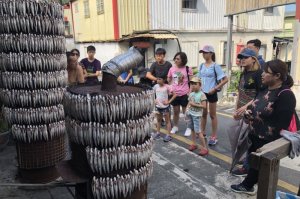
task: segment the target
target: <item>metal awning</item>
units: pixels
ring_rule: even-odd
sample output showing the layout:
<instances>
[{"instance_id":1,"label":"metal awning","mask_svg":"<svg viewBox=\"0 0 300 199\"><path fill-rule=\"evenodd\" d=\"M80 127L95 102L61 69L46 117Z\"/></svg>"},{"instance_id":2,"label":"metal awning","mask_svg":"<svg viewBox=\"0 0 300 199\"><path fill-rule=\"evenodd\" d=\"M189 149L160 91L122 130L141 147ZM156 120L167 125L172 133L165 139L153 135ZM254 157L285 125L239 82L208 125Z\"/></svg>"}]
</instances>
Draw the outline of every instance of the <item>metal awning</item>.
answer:
<instances>
[{"instance_id":1,"label":"metal awning","mask_svg":"<svg viewBox=\"0 0 300 199\"><path fill-rule=\"evenodd\" d=\"M158 39L175 39L179 38L174 34L168 33L146 33L142 34L133 34L125 36L121 38L120 37L120 41L128 40L136 38L141 38Z\"/></svg>"}]
</instances>

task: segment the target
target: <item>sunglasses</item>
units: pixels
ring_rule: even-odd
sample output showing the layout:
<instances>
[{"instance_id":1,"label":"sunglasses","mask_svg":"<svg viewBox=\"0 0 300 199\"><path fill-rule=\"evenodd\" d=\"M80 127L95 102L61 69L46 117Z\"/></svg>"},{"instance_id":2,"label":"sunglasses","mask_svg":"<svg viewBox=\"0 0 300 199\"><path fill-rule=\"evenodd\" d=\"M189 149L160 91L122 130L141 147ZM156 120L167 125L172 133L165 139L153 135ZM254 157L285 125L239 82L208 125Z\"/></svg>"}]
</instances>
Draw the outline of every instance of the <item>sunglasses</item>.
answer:
<instances>
[{"instance_id":1,"label":"sunglasses","mask_svg":"<svg viewBox=\"0 0 300 199\"><path fill-rule=\"evenodd\" d=\"M77 53L72 53L69 55L74 56L79 56L79 54Z\"/></svg>"},{"instance_id":2,"label":"sunglasses","mask_svg":"<svg viewBox=\"0 0 300 199\"><path fill-rule=\"evenodd\" d=\"M240 59L247 59L251 56L241 56Z\"/></svg>"},{"instance_id":3,"label":"sunglasses","mask_svg":"<svg viewBox=\"0 0 300 199\"><path fill-rule=\"evenodd\" d=\"M191 86L192 85L197 85L198 83L201 87L201 83L195 82L190 81Z\"/></svg>"}]
</instances>

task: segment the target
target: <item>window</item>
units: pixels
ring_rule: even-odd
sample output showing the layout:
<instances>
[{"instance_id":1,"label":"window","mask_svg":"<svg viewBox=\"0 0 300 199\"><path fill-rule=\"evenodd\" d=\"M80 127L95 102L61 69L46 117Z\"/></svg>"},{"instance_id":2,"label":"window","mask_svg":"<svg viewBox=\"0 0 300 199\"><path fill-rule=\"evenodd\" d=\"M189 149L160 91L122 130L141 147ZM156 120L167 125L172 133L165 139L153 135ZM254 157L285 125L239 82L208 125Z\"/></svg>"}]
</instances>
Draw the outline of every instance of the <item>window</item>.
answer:
<instances>
[{"instance_id":1,"label":"window","mask_svg":"<svg viewBox=\"0 0 300 199\"><path fill-rule=\"evenodd\" d=\"M185 9L197 9L197 0L182 0L182 8Z\"/></svg>"},{"instance_id":2,"label":"window","mask_svg":"<svg viewBox=\"0 0 300 199\"><path fill-rule=\"evenodd\" d=\"M65 21L64 23L65 29L65 36L67 36L71 35L71 31L70 27L71 29L69 21Z\"/></svg>"},{"instance_id":3,"label":"window","mask_svg":"<svg viewBox=\"0 0 300 199\"><path fill-rule=\"evenodd\" d=\"M267 16L273 15L274 9L273 7L268 7L270 8L266 8L264 11L264 15Z\"/></svg>"},{"instance_id":4,"label":"window","mask_svg":"<svg viewBox=\"0 0 300 199\"><path fill-rule=\"evenodd\" d=\"M84 2L84 14L85 18L89 18L90 17L89 2L90 1L86 0Z\"/></svg>"},{"instance_id":5,"label":"window","mask_svg":"<svg viewBox=\"0 0 300 199\"><path fill-rule=\"evenodd\" d=\"M78 3L74 3L75 13L78 13L79 11L78 7Z\"/></svg>"},{"instance_id":6,"label":"window","mask_svg":"<svg viewBox=\"0 0 300 199\"><path fill-rule=\"evenodd\" d=\"M104 13L104 0L98 0L96 1L97 5L97 14L99 15Z\"/></svg>"}]
</instances>

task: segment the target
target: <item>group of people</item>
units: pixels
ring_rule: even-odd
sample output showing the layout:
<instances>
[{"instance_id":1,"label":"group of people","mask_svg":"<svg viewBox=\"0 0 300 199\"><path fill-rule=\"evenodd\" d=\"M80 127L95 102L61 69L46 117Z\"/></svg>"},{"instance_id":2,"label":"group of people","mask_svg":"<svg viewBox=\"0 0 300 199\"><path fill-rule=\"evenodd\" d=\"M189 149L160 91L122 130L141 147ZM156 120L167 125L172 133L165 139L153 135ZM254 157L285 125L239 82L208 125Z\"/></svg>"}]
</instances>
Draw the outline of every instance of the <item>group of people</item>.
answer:
<instances>
[{"instance_id":1,"label":"group of people","mask_svg":"<svg viewBox=\"0 0 300 199\"><path fill-rule=\"evenodd\" d=\"M97 59L95 58L96 48L93 46L88 46L87 49L87 58L82 59L79 63L80 51L77 49L73 49L69 52L67 52L67 62L68 80L68 84L71 85L82 83L92 84L98 82L98 77L100 76L101 72L101 62Z\"/></svg>"},{"instance_id":2,"label":"group of people","mask_svg":"<svg viewBox=\"0 0 300 199\"><path fill-rule=\"evenodd\" d=\"M196 138L198 136L200 143L199 155L203 156L208 154L208 149L206 144L214 146L217 142L217 126L216 107L218 99L217 92L229 81L219 65L215 63L215 54L212 46L206 45L198 52L203 54L205 62L201 64L198 69L198 75L194 76L191 68L186 66L187 62L187 55L181 51L174 56L174 66L164 60L165 52L163 49L157 49L155 56L156 61L143 78L148 78L153 82L157 83L154 87L156 94L157 126L157 132L153 133L153 137L156 139L160 137L160 130L162 118L165 118L168 134L164 137L164 141L169 142L172 138L172 134L178 132L178 126L180 107L185 114L187 129L184 135L189 136L191 131L193 144L188 147L190 151L197 149ZM282 60L273 60L265 62L259 54L261 43L259 39L247 41L247 46L239 53L237 57L240 61L240 65L242 72L239 80L236 110L233 116L234 120L240 120L249 126L248 138L252 144L249 148L245 158L240 161L243 167L235 169L232 173L236 176L244 176L245 178L241 184L230 185L233 191L238 193L255 194L254 186L258 180L259 171L249 167L249 154L256 151L264 145L273 141L281 137L280 131L289 129L288 128L295 113L296 99L293 93L290 89L293 85L293 79L288 73L288 67ZM206 135L205 130L208 111L212 122L212 133L207 144L205 138ZM171 130L170 109L171 104L173 107L173 127Z\"/></svg>"},{"instance_id":3,"label":"group of people","mask_svg":"<svg viewBox=\"0 0 300 199\"><path fill-rule=\"evenodd\" d=\"M176 53L173 59L174 65L165 60L166 52L162 47L155 50L155 62L151 65L150 69L143 67L138 68L138 72L140 79L140 83L153 88L156 94L155 102L156 106L157 125L156 131L152 135L155 140L161 137L161 124L165 122L167 133L163 139L166 143L172 140L172 134L178 133L178 129L180 110L185 115L186 129L184 135L188 136L192 135L192 143L189 147L190 152L197 149L196 139L199 138L200 144L199 155L204 156L209 153L207 145L216 145L218 141L217 134L218 123L216 114L218 97L218 93L228 81L228 78L222 70L220 65L216 63L216 55L213 47L207 44L198 52L202 54L204 61L199 67L197 75L194 75L192 68L187 66L187 55L183 52ZM242 183L230 186L232 190L239 193L254 194L254 185L258 180L259 171L254 169L250 168L248 159L250 153L255 151L264 145L281 137L280 133L282 129L287 129L295 112L296 100L294 94L290 89L293 85L293 79L289 76L287 66L282 60L274 60L265 62L259 54L261 43L259 39L247 41L247 46L239 53L237 57L240 61L240 65L242 72L239 80L236 110L233 116L234 120L241 120L250 126L250 131L248 137L252 144L248 150L245 158L240 161L243 167L233 170L233 175L246 177ZM96 50L92 45L87 48L88 57L78 62L79 52L77 49L72 49L68 55L68 75L69 84L80 83L96 83L101 72L101 63L94 57ZM118 78L119 81L125 83L133 83L132 75L132 71L127 71ZM212 131L207 143L206 141L206 126L208 113L211 119ZM171 106L173 110L172 123L171 120Z\"/></svg>"},{"instance_id":4,"label":"group of people","mask_svg":"<svg viewBox=\"0 0 300 199\"><path fill-rule=\"evenodd\" d=\"M80 61L79 62L80 52L78 49L73 49L69 52L67 52L67 61L68 81L69 85L72 85L80 83L93 84L99 82L98 78L101 74L101 62L97 59L95 57L96 52L96 48L93 46L88 46L87 49L87 58L84 58ZM132 70L124 72L118 77L118 81L124 83L134 83Z\"/></svg>"},{"instance_id":5,"label":"group of people","mask_svg":"<svg viewBox=\"0 0 300 199\"><path fill-rule=\"evenodd\" d=\"M237 58L241 60L240 65L242 69L242 73L239 80L238 91L238 97L236 106L236 110L233 116L234 120L239 120L249 125L250 129L248 133L248 138L251 144L245 158L239 162L243 166L232 171L233 176L242 176L246 178L239 184L231 185L231 189L235 192L240 193L245 193L251 195L255 194L254 186L258 181L259 171L249 167L249 155L253 152L255 152L264 145L273 141L281 137L280 133L283 130L287 130L291 122L293 116L295 113L296 99L293 93L290 89L293 85L293 79L288 73L288 67L282 60L273 60L266 62L257 54L261 46L261 41L257 39L248 41L247 47L238 54Z\"/></svg>"},{"instance_id":6,"label":"group of people","mask_svg":"<svg viewBox=\"0 0 300 199\"><path fill-rule=\"evenodd\" d=\"M214 49L211 45L206 45L198 52L203 54L205 62L200 65L198 75L194 76L192 68L187 66L187 55L183 52L176 53L173 59L174 65L165 60L166 51L162 48L158 48L155 53L156 62L154 62L143 78L147 78L152 81L152 84L157 84L153 87L156 93L157 128L157 131L153 135L154 139L160 138L160 131L162 119L164 117L168 133L163 140L166 142L172 140L172 134L178 133L178 127L180 112L181 109L185 117L187 126L184 136L192 136L193 145L189 146L189 150L193 151L197 149L196 140L197 136L199 138L201 145L198 154L203 156L208 154L208 149L205 140L206 133L205 133L208 110L212 121L212 133L207 144L212 145L217 144L217 126L216 107L218 99L217 93L228 81L228 79L222 70L221 66L215 63L215 54ZM171 129L170 109L172 105L173 111L173 126Z\"/></svg>"}]
</instances>

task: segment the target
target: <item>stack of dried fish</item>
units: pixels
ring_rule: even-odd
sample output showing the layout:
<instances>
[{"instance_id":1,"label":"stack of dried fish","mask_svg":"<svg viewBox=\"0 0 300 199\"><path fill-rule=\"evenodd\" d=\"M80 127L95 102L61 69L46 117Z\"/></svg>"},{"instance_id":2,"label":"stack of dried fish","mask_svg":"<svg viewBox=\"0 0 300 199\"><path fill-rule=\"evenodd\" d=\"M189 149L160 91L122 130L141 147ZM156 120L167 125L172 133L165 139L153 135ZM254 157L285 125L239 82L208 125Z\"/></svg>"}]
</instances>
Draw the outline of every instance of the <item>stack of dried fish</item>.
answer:
<instances>
[{"instance_id":1,"label":"stack of dried fish","mask_svg":"<svg viewBox=\"0 0 300 199\"><path fill-rule=\"evenodd\" d=\"M0 7L0 98L4 105L3 109L5 118L12 128L12 133L17 142L32 148L34 143L49 142L64 136L65 132L64 111L62 103L64 93L67 79L66 64L63 13L63 8L60 4L53 1L43 0L0 0ZM30 169L31 162L25 166L19 163L21 168ZM33 153L43 149L36 148L32 151L32 156L39 155ZM22 151L18 151L18 158L22 158ZM59 158L65 151L57 151ZM39 161L39 157L35 157L35 161ZM49 166L49 162L45 163Z\"/></svg>"},{"instance_id":2,"label":"stack of dried fish","mask_svg":"<svg viewBox=\"0 0 300 199\"><path fill-rule=\"evenodd\" d=\"M154 93L151 89L147 91L142 91L138 93L131 94L125 93L115 95L104 95L106 96L98 95L92 96L88 94L86 95L80 95L72 94L68 92L65 94L64 105L66 114L70 116L75 119L82 121L92 121L104 123L113 122L122 120L126 120L142 116L151 111L154 106Z\"/></svg>"},{"instance_id":3,"label":"stack of dried fish","mask_svg":"<svg viewBox=\"0 0 300 199\"><path fill-rule=\"evenodd\" d=\"M153 139L151 138L141 145L137 144L136 146L126 146L122 145L121 147L114 147L101 150L94 148L87 147L86 152L89 164L93 172L101 174L109 173L122 169L129 169L133 167L137 168L146 164L149 160L151 156L153 147Z\"/></svg>"},{"instance_id":4,"label":"stack of dried fish","mask_svg":"<svg viewBox=\"0 0 300 199\"><path fill-rule=\"evenodd\" d=\"M154 91L145 89L140 85L117 85L116 78L123 71L131 68L142 60L142 56L136 48L130 48L128 52L118 56L103 65L103 80L102 84L92 85L79 85L68 87L64 97L64 109L67 116L66 121L66 126L67 132L71 141L72 155L71 163L75 169L90 178L93 177L92 190L94 198L116 198L123 197L128 198L137 193L142 186L144 187L147 180L151 175L153 167L151 157L153 146L153 140L150 135L153 118L150 114L154 105ZM82 157L85 153L86 157Z\"/></svg>"},{"instance_id":5,"label":"stack of dried fish","mask_svg":"<svg viewBox=\"0 0 300 199\"><path fill-rule=\"evenodd\" d=\"M96 146L103 148L120 146L125 145L131 145L135 143L140 143L144 141L147 136L149 137L151 133L151 129L153 118L147 115L142 118L135 120L129 120L125 123L112 123L102 124L94 122L87 123L79 122L73 119L67 118L66 119L67 132L72 142L83 145Z\"/></svg>"},{"instance_id":6,"label":"stack of dried fish","mask_svg":"<svg viewBox=\"0 0 300 199\"><path fill-rule=\"evenodd\" d=\"M112 178L104 177L97 178L95 177L93 178L92 187L95 199L104 199L108 198L113 199L117 199L120 197L125 197L130 196L132 192L136 189L140 189L143 184L145 184L148 179L152 174L153 168L153 163L151 159L146 165L138 169L135 169L127 174L123 175L116 175L118 176Z\"/></svg>"}]
</instances>

